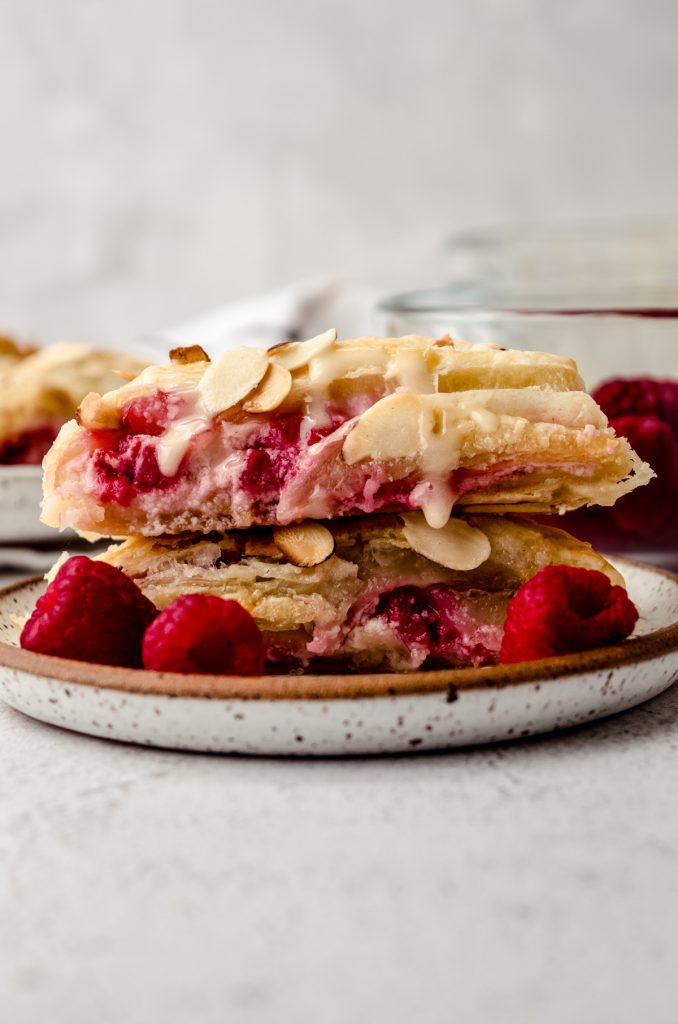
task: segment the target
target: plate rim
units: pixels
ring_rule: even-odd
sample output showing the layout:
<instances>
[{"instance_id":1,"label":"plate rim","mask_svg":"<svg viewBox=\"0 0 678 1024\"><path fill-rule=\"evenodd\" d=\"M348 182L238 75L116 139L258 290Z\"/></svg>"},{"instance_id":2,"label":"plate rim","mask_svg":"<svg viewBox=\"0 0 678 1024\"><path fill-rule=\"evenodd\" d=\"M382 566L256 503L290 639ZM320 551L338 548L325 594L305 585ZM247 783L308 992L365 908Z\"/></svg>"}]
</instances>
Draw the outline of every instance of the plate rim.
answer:
<instances>
[{"instance_id":1,"label":"plate rim","mask_svg":"<svg viewBox=\"0 0 678 1024\"><path fill-rule=\"evenodd\" d=\"M445 693L448 701L455 700L460 691L491 690L532 683L547 683L583 673L610 670L655 659L678 650L678 620L648 634L605 647L519 663L478 668L450 668L398 673L293 674L250 677L183 674L101 665L32 652L0 641L0 666L52 680L106 690L157 697L181 697L226 700L313 700L330 701L352 699L427 695ZM639 561L618 557L615 562L667 578L678 587L678 573ZM41 581L44 577L37 575L0 588L0 599Z\"/></svg>"}]
</instances>

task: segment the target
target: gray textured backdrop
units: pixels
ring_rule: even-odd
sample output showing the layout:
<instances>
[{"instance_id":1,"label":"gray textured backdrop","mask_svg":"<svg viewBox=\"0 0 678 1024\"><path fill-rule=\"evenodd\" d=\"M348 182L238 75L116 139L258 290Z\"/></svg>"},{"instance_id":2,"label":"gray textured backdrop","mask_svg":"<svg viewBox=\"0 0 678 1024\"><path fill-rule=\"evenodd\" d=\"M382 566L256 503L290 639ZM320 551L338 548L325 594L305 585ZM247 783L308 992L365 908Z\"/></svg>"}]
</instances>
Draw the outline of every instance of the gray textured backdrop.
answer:
<instances>
[{"instance_id":1,"label":"gray textured backdrop","mask_svg":"<svg viewBox=\"0 0 678 1024\"><path fill-rule=\"evenodd\" d=\"M348 0L333 4L315 0L115 0L0 0L0 325L45 336L92 337L104 341L161 326L215 305L304 275L330 272L390 289L432 283L441 278L440 243L449 230L477 222L545 218L678 215L678 4L671 0Z\"/></svg>"}]
</instances>

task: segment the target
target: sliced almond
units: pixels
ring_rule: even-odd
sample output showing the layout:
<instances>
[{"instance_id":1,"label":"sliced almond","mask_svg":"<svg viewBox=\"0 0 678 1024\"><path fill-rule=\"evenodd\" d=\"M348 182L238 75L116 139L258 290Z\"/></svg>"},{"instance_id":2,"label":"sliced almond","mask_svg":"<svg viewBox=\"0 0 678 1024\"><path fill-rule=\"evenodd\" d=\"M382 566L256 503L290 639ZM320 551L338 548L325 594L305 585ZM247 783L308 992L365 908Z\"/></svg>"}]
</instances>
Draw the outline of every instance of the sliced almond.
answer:
<instances>
[{"instance_id":1,"label":"sliced almond","mask_svg":"<svg viewBox=\"0 0 678 1024\"><path fill-rule=\"evenodd\" d=\"M244 411L252 413L261 413L275 410L287 397L292 387L292 377L290 371L278 363L271 363L262 381L250 399L245 402L243 406Z\"/></svg>"},{"instance_id":2,"label":"sliced almond","mask_svg":"<svg viewBox=\"0 0 678 1024\"><path fill-rule=\"evenodd\" d=\"M305 567L315 566L323 562L332 555L334 548L334 538L331 532L322 523L305 523L273 528L273 538L280 551L295 565Z\"/></svg>"},{"instance_id":3,"label":"sliced almond","mask_svg":"<svg viewBox=\"0 0 678 1024\"><path fill-rule=\"evenodd\" d=\"M113 369L112 373L119 378L127 382L129 382L135 379L136 374L128 371Z\"/></svg>"},{"instance_id":4,"label":"sliced almond","mask_svg":"<svg viewBox=\"0 0 678 1024\"><path fill-rule=\"evenodd\" d=\"M400 515L403 522L403 533L412 550L436 563L453 570L466 571L474 569L487 560L491 552L491 545L489 539L483 532L460 519L452 518L440 529L432 528L421 513L408 513Z\"/></svg>"},{"instance_id":5,"label":"sliced almond","mask_svg":"<svg viewBox=\"0 0 678 1024\"><path fill-rule=\"evenodd\" d=\"M94 392L90 392L83 399L76 411L75 418L80 426L93 430L108 430L117 429L120 425L120 413L118 409L110 405Z\"/></svg>"},{"instance_id":6,"label":"sliced almond","mask_svg":"<svg viewBox=\"0 0 678 1024\"><path fill-rule=\"evenodd\" d=\"M414 457L425 448L434 426L432 410L419 400L419 396L397 393L380 400L360 416L345 440L343 446L343 459L349 465L368 459L389 460Z\"/></svg>"},{"instance_id":7,"label":"sliced almond","mask_svg":"<svg viewBox=\"0 0 678 1024\"><path fill-rule=\"evenodd\" d=\"M198 362L210 362L210 358L204 350L198 343L190 346L181 346L173 348L169 354L170 361L182 364L186 364Z\"/></svg>"},{"instance_id":8,"label":"sliced almond","mask_svg":"<svg viewBox=\"0 0 678 1024\"><path fill-rule=\"evenodd\" d=\"M337 334L336 329L331 329L304 342L287 342L274 346L268 350L270 356L280 365L291 371L298 369L306 365L313 359L329 348L336 342Z\"/></svg>"},{"instance_id":9,"label":"sliced almond","mask_svg":"<svg viewBox=\"0 0 678 1024\"><path fill-rule=\"evenodd\" d=\"M268 368L269 363L267 355L263 350L247 347L239 347L226 352L218 359L209 365L198 384L198 389L205 410L209 416L215 416L228 410L248 396L261 382Z\"/></svg>"}]
</instances>

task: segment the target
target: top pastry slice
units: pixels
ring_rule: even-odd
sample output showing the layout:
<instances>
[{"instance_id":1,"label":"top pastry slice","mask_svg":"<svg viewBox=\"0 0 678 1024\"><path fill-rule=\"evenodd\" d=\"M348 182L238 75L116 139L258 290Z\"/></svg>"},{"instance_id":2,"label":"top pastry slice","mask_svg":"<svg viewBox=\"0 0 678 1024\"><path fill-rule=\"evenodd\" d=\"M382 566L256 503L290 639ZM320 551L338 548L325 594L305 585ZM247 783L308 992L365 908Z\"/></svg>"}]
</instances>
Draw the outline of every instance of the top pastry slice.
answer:
<instances>
[{"instance_id":1,"label":"top pastry slice","mask_svg":"<svg viewBox=\"0 0 678 1024\"><path fill-rule=\"evenodd\" d=\"M652 476L624 439L616 437L593 399L585 393L574 361L564 357L416 337L393 339L365 338L338 343L333 330L309 341L288 343L266 350L238 347L211 363L199 345L172 351L170 365L148 367L134 380L105 395L88 394L75 419L64 426L45 461L44 522L103 535L161 535L292 523L305 519L421 509L431 526L442 527L455 504L478 511L551 512L593 504L608 505Z\"/></svg>"}]
</instances>

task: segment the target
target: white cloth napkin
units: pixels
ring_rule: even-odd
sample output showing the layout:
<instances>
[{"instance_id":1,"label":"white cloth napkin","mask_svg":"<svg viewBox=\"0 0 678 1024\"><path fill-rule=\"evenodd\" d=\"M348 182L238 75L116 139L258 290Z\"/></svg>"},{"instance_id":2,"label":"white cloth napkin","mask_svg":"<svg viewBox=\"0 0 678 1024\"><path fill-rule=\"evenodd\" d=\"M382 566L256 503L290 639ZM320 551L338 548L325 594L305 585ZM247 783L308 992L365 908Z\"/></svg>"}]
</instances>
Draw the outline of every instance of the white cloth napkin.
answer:
<instances>
[{"instance_id":1,"label":"white cloth napkin","mask_svg":"<svg viewBox=\"0 0 678 1024\"><path fill-rule=\"evenodd\" d=\"M376 289L330 278L312 278L300 281L279 290L212 310L188 321L166 328L151 336L143 336L133 339L127 347L136 349L142 356L165 360L168 348L177 344L200 343L213 358L228 348L242 345L264 346L286 340L302 340L333 327L337 329L340 339L368 334L378 328L375 307L380 294Z\"/></svg>"}]
</instances>

